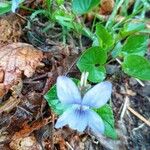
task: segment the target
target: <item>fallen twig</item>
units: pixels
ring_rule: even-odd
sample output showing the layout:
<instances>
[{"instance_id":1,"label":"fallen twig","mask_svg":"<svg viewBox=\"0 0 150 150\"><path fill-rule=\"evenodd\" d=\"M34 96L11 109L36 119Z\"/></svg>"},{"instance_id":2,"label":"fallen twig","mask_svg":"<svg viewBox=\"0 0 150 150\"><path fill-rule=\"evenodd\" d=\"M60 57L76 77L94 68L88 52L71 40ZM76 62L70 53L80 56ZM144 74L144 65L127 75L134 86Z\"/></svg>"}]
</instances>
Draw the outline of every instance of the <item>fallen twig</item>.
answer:
<instances>
[{"instance_id":1,"label":"fallen twig","mask_svg":"<svg viewBox=\"0 0 150 150\"><path fill-rule=\"evenodd\" d=\"M150 126L150 122L145 118L137 112L134 110L129 106L128 105L128 110L137 117L141 120L146 124L149 126Z\"/></svg>"},{"instance_id":2,"label":"fallen twig","mask_svg":"<svg viewBox=\"0 0 150 150\"><path fill-rule=\"evenodd\" d=\"M139 126L133 129L132 132L134 132L144 127L145 123L144 123Z\"/></svg>"},{"instance_id":3,"label":"fallen twig","mask_svg":"<svg viewBox=\"0 0 150 150\"><path fill-rule=\"evenodd\" d=\"M69 149L74 150L71 145L67 142L66 141L66 145L67 145Z\"/></svg>"},{"instance_id":4,"label":"fallen twig","mask_svg":"<svg viewBox=\"0 0 150 150\"><path fill-rule=\"evenodd\" d=\"M129 104L129 97L127 96L126 95L125 100L122 111L120 116L120 120L121 122L124 116L126 111Z\"/></svg>"}]
</instances>

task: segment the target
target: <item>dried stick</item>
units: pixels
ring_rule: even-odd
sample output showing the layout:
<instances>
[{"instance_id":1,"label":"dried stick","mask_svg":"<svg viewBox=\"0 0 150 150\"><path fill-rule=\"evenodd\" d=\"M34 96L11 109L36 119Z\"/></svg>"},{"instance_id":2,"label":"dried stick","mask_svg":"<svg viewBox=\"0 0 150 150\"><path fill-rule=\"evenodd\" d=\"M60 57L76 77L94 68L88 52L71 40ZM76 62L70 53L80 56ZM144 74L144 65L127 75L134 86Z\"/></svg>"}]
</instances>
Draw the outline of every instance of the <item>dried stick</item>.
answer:
<instances>
[{"instance_id":1,"label":"dried stick","mask_svg":"<svg viewBox=\"0 0 150 150\"><path fill-rule=\"evenodd\" d=\"M150 127L150 122L144 118L144 117L134 110L129 106L128 105L128 110L137 117Z\"/></svg>"},{"instance_id":2,"label":"dried stick","mask_svg":"<svg viewBox=\"0 0 150 150\"><path fill-rule=\"evenodd\" d=\"M126 111L129 104L129 96L128 98L126 95L125 100L122 111L120 117L121 122L124 116Z\"/></svg>"},{"instance_id":3,"label":"dried stick","mask_svg":"<svg viewBox=\"0 0 150 150\"><path fill-rule=\"evenodd\" d=\"M67 145L69 149L74 150L71 145L67 142L66 141L66 145Z\"/></svg>"}]
</instances>

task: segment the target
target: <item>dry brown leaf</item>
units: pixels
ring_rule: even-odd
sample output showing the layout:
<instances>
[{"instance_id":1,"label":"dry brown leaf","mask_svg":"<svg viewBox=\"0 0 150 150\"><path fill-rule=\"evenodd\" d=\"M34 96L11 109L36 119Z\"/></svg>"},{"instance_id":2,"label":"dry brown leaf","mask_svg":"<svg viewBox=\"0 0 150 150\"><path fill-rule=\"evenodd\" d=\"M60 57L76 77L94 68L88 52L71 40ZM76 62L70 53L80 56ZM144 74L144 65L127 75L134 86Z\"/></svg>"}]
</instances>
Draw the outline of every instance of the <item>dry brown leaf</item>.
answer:
<instances>
[{"instance_id":1,"label":"dry brown leaf","mask_svg":"<svg viewBox=\"0 0 150 150\"><path fill-rule=\"evenodd\" d=\"M14 85L11 87L12 95L7 101L3 102L0 106L0 114L4 112L5 112L9 113L13 108L17 107L21 100L18 96L22 93L21 92L23 85L22 81L21 79L17 85Z\"/></svg>"},{"instance_id":2,"label":"dry brown leaf","mask_svg":"<svg viewBox=\"0 0 150 150\"><path fill-rule=\"evenodd\" d=\"M20 131L16 132L11 139L10 146L13 150L40 150L40 147L39 149L35 149L40 146L39 145L34 137L34 136L29 135L33 132L33 131L38 130L42 127L46 125L51 122L51 117L47 117L49 118L45 118L41 120L37 120L34 122L33 122L30 124L25 123L23 127Z\"/></svg>"},{"instance_id":3,"label":"dry brown leaf","mask_svg":"<svg viewBox=\"0 0 150 150\"><path fill-rule=\"evenodd\" d=\"M7 42L8 38L10 38L11 33L12 31L10 30L12 30L11 26L7 20L3 19L1 19L0 22L0 43Z\"/></svg>"},{"instance_id":4,"label":"dry brown leaf","mask_svg":"<svg viewBox=\"0 0 150 150\"><path fill-rule=\"evenodd\" d=\"M13 150L42 150L42 148L38 142L37 141L35 137L33 136L29 136L18 140L14 142L11 142L10 144L10 148Z\"/></svg>"},{"instance_id":5,"label":"dry brown leaf","mask_svg":"<svg viewBox=\"0 0 150 150\"><path fill-rule=\"evenodd\" d=\"M7 99L6 103L5 101L4 104L1 104L0 109L0 114L4 112L8 112L7 113L9 112L19 104L21 100L18 98L10 97L8 101Z\"/></svg>"},{"instance_id":6,"label":"dry brown leaf","mask_svg":"<svg viewBox=\"0 0 150 150\"><path fill-rule=\"evenodd\" d=\"M40 66L43 63L40 63L43 57L43 53L40 51L39 51L36 49L31 45L23 43L14 43L6 46L1 47L0 50L0 82L1 80L0 86L0 93L2 93L1 91L6 90L6 91L8 90L21 79L22 75L23 74L28 77L31 77L35 71L36 67Z\"/></svg>"},{"instance_id":7,"label":"dry brown leaf","mask_svg":"<svg viewBox=\"0 0 150 150\"><path fill-rule=\"evenodd\" d=\"M11 43L16 42L20 40L20 36L21 36L23 32L22 33L22 29L21 25L23 24L23 21L17 16L13 14L9 14L11 15L4 16L1 20L0 18L0 47L9 43Z\"/></svg>"},{"instance_id":8,"label":"dry brown leaf","mask_svg":"<svg viewBox=\"0 0 150 150\"><path fill-rule=\"evenodd\" d=\"M100 14L102 14L107 15L111 13L114 7L115 2L113 1L115 0L101 0Z\"/></svg>"},{"instance_id":9,"label":"dry brown leaf","mask_svg":"<svg viewBox=\"0 0 150 150\"><path fill-rule=\"evenodd\" d=\"M42 127L46 125L51 122L51 115L50 117L42 119L43 120L36 120L36 121L31 123L31 124L24 123L23 128L19 131L14 134L12 138L12 141L17 141L19 139L24 138L29 136L33 131L38 130Z\"/></svg>"}]
</instances>

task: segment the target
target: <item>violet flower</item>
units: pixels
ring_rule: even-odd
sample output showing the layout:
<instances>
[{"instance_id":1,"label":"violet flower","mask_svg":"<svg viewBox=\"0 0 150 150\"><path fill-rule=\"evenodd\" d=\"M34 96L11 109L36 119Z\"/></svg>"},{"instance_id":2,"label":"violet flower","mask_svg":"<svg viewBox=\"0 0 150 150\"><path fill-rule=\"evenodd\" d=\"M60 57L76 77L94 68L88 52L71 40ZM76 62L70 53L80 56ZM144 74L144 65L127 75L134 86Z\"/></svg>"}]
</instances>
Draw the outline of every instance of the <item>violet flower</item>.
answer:
<instances>
[{"instance_id":1,"label":"violet flower","mask_svg":"<svg viewBox=\"0 0 150 150\"><path fill-rule=\"evenodd\" d=\"M13 13L14 11L14 14L19 5L20 1L21 0L12 0L12 4L11 9Z\"/></svg>"},{"instance_id":2,"label":"violet flower","mask_svg":"<svg viewBox=\"0 0 150 150\"><path fill-rule=\"evenodd\" d=\"M89 90L87 92L82 98L79 90L75 83L69 78L65 76L59 76L57 79L56 88L57 86L57 95L62 104L68 105L70 106L58 119L55 125L56 129L62 127L68 124L70 128L77 130L80 132L82 132L87 128L91 129L94 132L98 134L104 133L105 128L104 125L103 121L99 115L94 111L93 112L92 108L97 108L101 107L106 104L109 99L111 96L112 89L112 85L111 83L107 81L99 83Z\"/></svg>"}]
</instances>

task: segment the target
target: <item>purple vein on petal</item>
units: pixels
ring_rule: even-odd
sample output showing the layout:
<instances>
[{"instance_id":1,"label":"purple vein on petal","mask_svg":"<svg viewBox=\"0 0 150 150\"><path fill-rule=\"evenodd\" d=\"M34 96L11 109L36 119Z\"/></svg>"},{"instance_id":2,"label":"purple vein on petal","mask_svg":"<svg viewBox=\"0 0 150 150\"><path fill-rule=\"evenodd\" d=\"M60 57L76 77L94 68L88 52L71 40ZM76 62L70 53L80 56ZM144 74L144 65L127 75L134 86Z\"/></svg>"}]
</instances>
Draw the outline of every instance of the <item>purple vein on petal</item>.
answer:
<instances>
[{"instance_id":1,"label":"purple vein on petal","mask_svg":"<svg viewBox=\"0 0 150 150\"><path fill-rule=\"evenodd\" d=\"M69 127L75 130L78 130L79 132L83 132L87 126L88 122L88 110L80 110L80 109L76 107L71 107L73 108L70 108L61 115L57 121L55 127L58 128L63 127L65 125L69 125Z\"/></svg>"}]
</instances>

